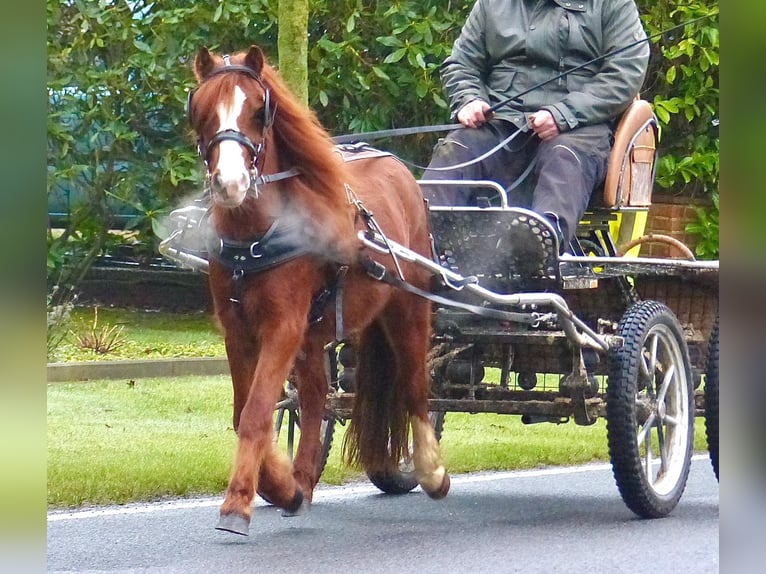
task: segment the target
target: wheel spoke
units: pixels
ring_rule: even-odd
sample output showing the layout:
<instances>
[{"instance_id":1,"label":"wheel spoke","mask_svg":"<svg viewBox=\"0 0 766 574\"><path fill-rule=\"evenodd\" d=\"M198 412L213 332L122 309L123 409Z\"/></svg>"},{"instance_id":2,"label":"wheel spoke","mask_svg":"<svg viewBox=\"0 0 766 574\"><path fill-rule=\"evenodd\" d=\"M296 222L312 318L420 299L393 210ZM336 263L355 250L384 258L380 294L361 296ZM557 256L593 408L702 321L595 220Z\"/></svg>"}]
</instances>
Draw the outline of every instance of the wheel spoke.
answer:
<instances>
[{"instance_id":1,"label":"wheel spoke","mask_svg":"<svg viewBox=\"0 0 766 574\"><path fill-rule=\"evenodd\" d=\"M648 340L649 346L649 371L651 377L657 367L657 353L659 338L657 334L652 334Z\"/></svg>"},{"instance_id":2,"label":"wheel spoke","mask_svg":"<svg viewBox=\"0 0 766 574\"><path fill-rule=\"evenodd\" d=\"M300 425L297 411L289 410L288 417L288 424L287 447L289 457L292 459L294 458L294 449L295 429L296 425Z\"/></svg>"},{"instance_id":3,"label":"wheel spoke","mask_svg":"<svg viewBox=\"0 0 766 574\"><path fill-rule=\"evenodd\" d=\"M647 363L647 358L646 349L643 350L645 351L639 354L639 368L640 376L647 380L651 379L651 373L649 369L649 365Z\"/></svg>"},{"instance_id":4,"label":"wheel spoke","mask_svg":"<svg viewBox=\"0 0 766 574\"><path fill-rule=\"evenodd\" d=\"M662 404L665 400L666 395L669 388L674 379L675 369L675 365L670 364L663 378L663 380L659 390L658 389L657 402Z\"/></svg>"},{"instance_id":5,"label":"wheel spoke","mask_svg":"<svg viewBox=\"0 0 766 574\"><path fill-rule=\"evenodd\" d=\"M278 438L279 433L280 433L283 422L285 410L284 408L279 408L276 415L275 419L274 428L274 441L276 442Z\"/></svg>"},{"instance_id":6,"label":"wheel spoke","mask_svg":"<svg viewBox=\"0 0 766 574\"><path fill-rule=\"evenodd\" d=\"M665 432L664 427L661 421L657 426L658 441L658 445L660 457L661 464L660 465L660 470L658 474L658 478L663 475L667 467L667 454Z\"/></svg>"},{"instance_id":7,"label":"wheel spoke","mask_svg":"<svg viewBox=\"0 0 766 574\"><path fill-rule=\"evenodd\" d=\"M650 335L647 339L644 347L640 355L639 368L639 372L644 384L639 386L639 389L645 388L648 396L653 398L655 394L653 382L657 372L658 366L657 359L658 339L658 335Z\"/></svg>"},{"instance_id":8,"label":"wheel spoke","mask_svg":"<svg viewBox=\"0 0 766 574\"><path fill-rule=\"evenodd\" d=\"M637 443L639 447L645 442L650 433L656 419L656 413L652 413L647 419L637 437Z\"/></svg>"},{"instance_id":9,"label":"wheel spoke","mask_svg":"<svg viewBox=\"0 0 766 574\"><path fill-rule=\"evenodd\" d=\"M654 477L652 471L652 462L653 462L651 441L651 437L649 437L649 440L645 441L646 448L645 465L645 474L648 482L651 484L654 482Z\"/></svg>"},{"instance_id":10,"label":"wheel spoke","mask_svg":"<svg viewBox=\"0 0 766 574\"><path fill-rule=\"evenodd\" d=\"M664 422L666 427L677 427L680 423L680 419L674 416L670 416L666 415L663 419L663 423Z\"/></svg>"}]
</instances>

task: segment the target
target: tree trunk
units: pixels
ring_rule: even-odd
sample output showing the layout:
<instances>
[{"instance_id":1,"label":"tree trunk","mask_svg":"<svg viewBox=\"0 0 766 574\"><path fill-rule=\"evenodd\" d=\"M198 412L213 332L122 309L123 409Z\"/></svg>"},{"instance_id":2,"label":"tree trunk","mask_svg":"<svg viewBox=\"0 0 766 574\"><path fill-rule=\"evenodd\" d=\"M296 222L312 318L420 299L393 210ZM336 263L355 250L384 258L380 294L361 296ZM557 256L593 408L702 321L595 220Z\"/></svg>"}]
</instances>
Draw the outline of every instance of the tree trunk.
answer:
<instances>
[{"instance_id":1,"label":"tree trunk","mask_svg":"<svg viewBox=\"0 0 766 574\"><path fill-rule=\"evenodd\" d=\"M278 40L278 53L280 74L299 100L306 104L308 103L308 82L307 63L308 41L308 0L279 0L278 23L279 27Z\"/></svg>"}]
</instances>

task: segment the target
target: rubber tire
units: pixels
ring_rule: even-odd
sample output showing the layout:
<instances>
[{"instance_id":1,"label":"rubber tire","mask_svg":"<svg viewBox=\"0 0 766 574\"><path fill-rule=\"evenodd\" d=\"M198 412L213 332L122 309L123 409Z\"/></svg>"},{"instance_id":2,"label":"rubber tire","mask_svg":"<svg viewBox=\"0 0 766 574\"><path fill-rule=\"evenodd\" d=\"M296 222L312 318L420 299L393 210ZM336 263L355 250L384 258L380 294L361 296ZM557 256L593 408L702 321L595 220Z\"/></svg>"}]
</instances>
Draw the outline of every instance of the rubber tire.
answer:
<instances>
[{"instance_id":1,"label":"rubber tire","mask_svg":"<svg viewBox=\"0 0 766 574\"><path fill-rule=\"evenodd\" d=\"M411 492L418 484L414 470L404 469L401 465L398 471L392 473L384 472L374 473L368 472L367 475L372 484L384 493L392 495L399 495ZM434 429L437 441L441 440L445 417L445 411L433 411L429 413L429 418Z\"/></svg>"},{"instance_id":2,"label":"rubber tire","mask_svg":"<svg viewBox=\"0 0 766 574\"><path fill-rule=\"evenodd\" d=\"M720 356L719 341L719 319L717 316L709 341L707 369L704 390L706 437L711 462L716 479L719 480L719 360Z\"/></svg>"},{"instance_id":3,"label":"rubber tire","mask_svg":"<svg viewBox=\"0 0 766 574\"><path fill-rule=\"evenodd\" d=\"M620 322L617 334L625 340L623 346L608 352L609 370L606 398L607 402L607 436L614 477L623 500L630 510L642 518L657 518L666 516L675 508L685 488L690 468L693 445L694 421L694 394L688 350L681 325L671 310L663 304L655 301L642 301L629 308ZM670 388L662 402L662 411L679 421L675 426L661 425L664 435L664 456L667 466L663 476L656 475L649 479L644 457L646 450L639 442L639 432L643 425L638 418L639 395L646 400L648 387L654 395L663 381L655 369L648 383L639 387L640 364L644 351L650 352L650 340L657 340L656 358L668 357L670 363L675 366L670 382ZM657 440L657 425L653 425L649 435ZM651 411L661 421L665 420L655 406Z\"/></svg>"}]
</instances>

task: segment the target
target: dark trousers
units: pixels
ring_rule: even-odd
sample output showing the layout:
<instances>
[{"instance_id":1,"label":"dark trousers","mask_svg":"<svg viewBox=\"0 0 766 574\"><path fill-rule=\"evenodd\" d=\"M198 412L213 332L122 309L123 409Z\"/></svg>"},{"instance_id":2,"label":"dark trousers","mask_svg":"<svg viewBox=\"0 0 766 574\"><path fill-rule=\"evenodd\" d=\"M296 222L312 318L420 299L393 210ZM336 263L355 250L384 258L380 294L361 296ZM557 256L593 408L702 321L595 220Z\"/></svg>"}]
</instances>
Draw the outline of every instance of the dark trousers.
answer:
<instances>
[{"instance_id":1,"label":"dark trousers","mask_svg":"<svg viewBox=\"0 0 766 574\"><path fill-rule=\"evenodd\" d=\"M509 122L497 120L489 122L478 129L466 128L453 131L437 143L428 169L423 174L422 179L494 180L506 189L513 185L524 172L530 162L535 161L532 169L522 182L508 193L509 205L530 209L541 214L552 213L557 217L563 236L563 244L567 245L575 233L577 226L585 211L594 188L604 180L612 142L612 129L606 124L586 126L561 134L544 143L532 132L519 133L508 145L479 163L453 170L437 171L433 169L464 163L485 153L518 129ZM476 205L478 196L488 195L487 190L477 190L459 186L425 185L424 192L432 205Z\"/></svg>"}]
</instances>

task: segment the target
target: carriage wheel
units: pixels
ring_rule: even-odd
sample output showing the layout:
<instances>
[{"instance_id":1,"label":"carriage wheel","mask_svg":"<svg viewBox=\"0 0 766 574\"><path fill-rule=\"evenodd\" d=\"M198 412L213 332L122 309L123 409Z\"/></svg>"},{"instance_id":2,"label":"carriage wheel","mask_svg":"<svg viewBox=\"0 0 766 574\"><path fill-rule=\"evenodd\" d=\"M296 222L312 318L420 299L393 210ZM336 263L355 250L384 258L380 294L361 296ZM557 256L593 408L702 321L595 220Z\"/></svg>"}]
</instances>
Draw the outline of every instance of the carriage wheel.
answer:
<instances>
[{"instance_id":1,"label":"carriage wheel","mask_svg":"<svg viewBox=\"0 0 766 574\"><path fill-rule=\"evenodd\" d=\"M658 518L666 515L675 508L685 488L691 463L694 424L693 394L690 362L682 328L672 311L663 304L655 301L642 301L629 308L618 326L618 333L624 340L623 347L610 351L607 393L607 433L613 472L619 491L628 508L643 518Z\"/></svg>"},{"instance_id":2,"label":"carriage wheel","mask_svg":"<svg viewBox=\"0 0 766 574\"><path fill-rule=\"evenodd\" d=\"M296 431L300 433L300 411L297 390L289 381L285 386L285 398L278 403L274 419L275 441L279 441L282 433L286 433L286 446L289 457L293 458L295 450L296 438ZM320 435L321 449L315 472L315 478L318 482L328 460L334 435L335 425L335 418L328 414L324 415L320 429Z\"/></svg>"},{"instance_id":3,"label":"carriage wheel","mask_svg":"<svg viewBox=\"0 0 766 574\"><path fill-rule=\"evenodd\" d=\"M379 489L386 494L405 494L413 490L418 484L411 456L401 461L396 472L367 472L368 479ZM437 441L441 439L444 423L445 415L444 411L433 411L429 413L429 419L434 429Z\"/></svg>"},{"instance_id":4,"label":"carriage wheel","mask_svg":"<svg viewBox=\"0 0 766 574\"><path fill-rule=\"evenodd\" d=\"M708 353L708 360L704 390L706 435L709 453L712 466L717 480L719 479L719 353L719 320L717 316L710 338Z\"/></svg>"}]
</instances>

